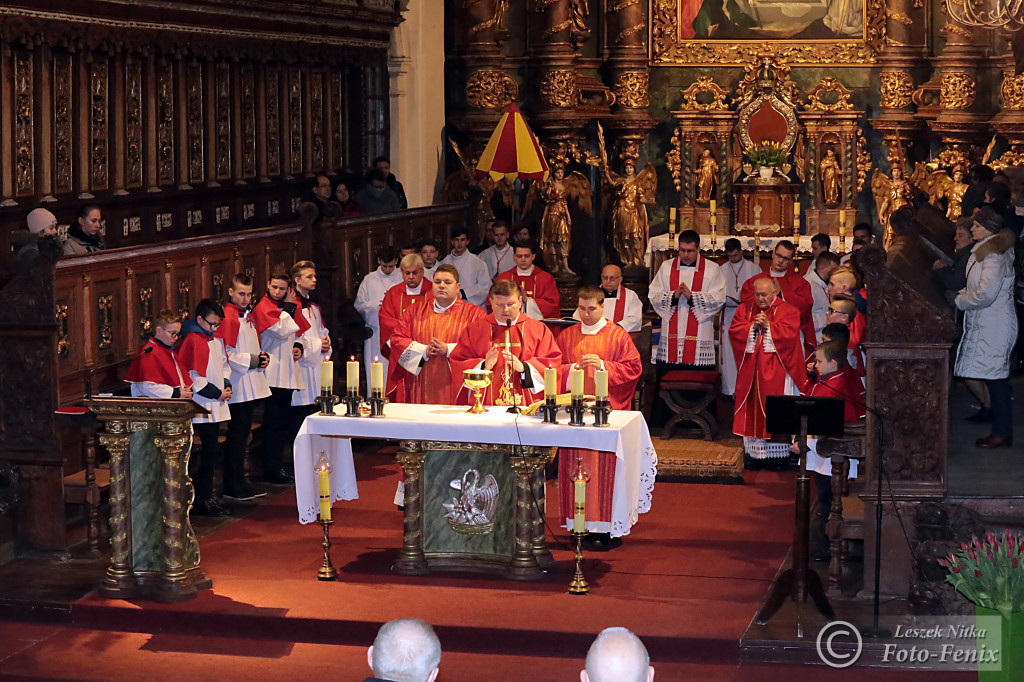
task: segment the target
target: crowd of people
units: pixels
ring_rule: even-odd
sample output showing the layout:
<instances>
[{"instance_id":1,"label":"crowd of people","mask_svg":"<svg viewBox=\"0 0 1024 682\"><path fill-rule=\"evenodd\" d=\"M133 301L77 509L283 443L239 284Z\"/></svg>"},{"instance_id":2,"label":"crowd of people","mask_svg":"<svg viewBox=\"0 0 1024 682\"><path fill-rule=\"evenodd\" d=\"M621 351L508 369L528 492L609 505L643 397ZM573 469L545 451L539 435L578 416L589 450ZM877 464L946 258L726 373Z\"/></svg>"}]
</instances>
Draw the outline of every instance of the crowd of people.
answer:
<instances>
[{"instance_id":1,"label":"crowd of people","mask_svg":"<svg viewBox=\"0 0 1024 682\"><path fill-rule=\"evenodd\" d=\"M334 185L327 175L317 175L311 194L307 199L317 210L319 218L338 218L389 212L408 208L408 202L403 185L391 171L389 157L379 155L374 161L372 166L363 177L348 173Z\"/></svg>"},{"instance_id":2,"label":"crowd of people","mask_svg":"<svg viewBox=\"0 0 1024 682\"><path fill-rule=\"evenodd\" d=\"M442 654L440 640L431 625L419 618L404 618L383 623L367 653L367 661L374 677L365 678L364 682L433 682L439 676ZM630 630L620 627L610 627L601 631L588 650L584 665L580 672L580 682L653 682L655 671L644 643Z\"/></svg>"}]
</instances>

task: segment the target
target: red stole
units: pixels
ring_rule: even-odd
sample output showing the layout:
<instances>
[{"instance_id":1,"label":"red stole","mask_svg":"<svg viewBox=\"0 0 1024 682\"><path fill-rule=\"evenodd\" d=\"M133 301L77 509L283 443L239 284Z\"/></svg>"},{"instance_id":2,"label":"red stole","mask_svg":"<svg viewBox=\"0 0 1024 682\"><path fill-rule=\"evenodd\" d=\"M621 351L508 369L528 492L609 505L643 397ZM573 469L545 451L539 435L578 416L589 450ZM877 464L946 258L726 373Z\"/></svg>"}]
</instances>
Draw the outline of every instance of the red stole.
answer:
<instances>
[{"instance_id":1,"label":"red stole","mask_svg":"<svg viewBox=\"0 0 1024 682\"><path fill-rule=\"evenodd\" d=\"M625 301L626 297L624 292L624 288L620 283L616 296L613 314L611 321L615 323L619 323L624 319L625 309Z\"/></svg>"},{"instance_id":2,"label":"red stole","mask_svg":"<svg viewBox=\"0 0 1024 682\"><path fill-rule=\"evenodd\" d=\"M188 387L192 385L188 371L182 367L173 351L151 337L142 347L134 359L125 378L125 382L134 383L149 382L161 384L173 387Z\"/></svg>"},{"instance_id":3,"label":"red stole","mask_svg":"<svg viewBox=\"0 0 1024 682\"><path fill-rule=\"evenodd\" d=\"M200 332L192 332L185 335L181 343L178 358L180 365L187 370L197 372L205 378L209 364L210 346L210 337Z\"/></svg>"},{"instance_id":4,"label":"red stole","mask_svg":"<svg viewBox=\"0 0 1024 682\"><path fill-rule=\"evenodd\" d=\"M697 333L699 324L692 308L688 308L688 312L684 330L682 363L687 364L695 364L696 358L696 345ZM677 331L678 327L677 317L679 312L677 304L669 321L668 350L668 357L670 362L675 362L678 355L679 340ZM702 256L698 255L696 270L690 288L691 292L697 292L702 287L706 261ZM670 287L674 293L680 285L681 271L677 258L673 258L670 279Z\"/></svg>"},{"instance_id":5,"label":"red stole","mask_svg":"<svg viewBox=\"0 0 1024 682\"><path fill-rule=\"evenodd\" d=\"M237 341L240 330L241 317L239 308L234 304L229 302L223 307L225 315L214 335L214 336L223 340L226 347L237 348Z\"/></svg>"},{"instance_id":6,"label":"red stole","mask_svg":"<svg viewBox=\"0 0 1024 682\"><path fill-rule=\"evenodd\" d=\"M271 298L269 294L265 294L253 311L254 325L259 335L279 322L282 310L279 304ZM301 337L311 326L302 313L301 301L296 301L296 312L293 318L299 328L295 338Z\"/></svg>"}]
</instances>

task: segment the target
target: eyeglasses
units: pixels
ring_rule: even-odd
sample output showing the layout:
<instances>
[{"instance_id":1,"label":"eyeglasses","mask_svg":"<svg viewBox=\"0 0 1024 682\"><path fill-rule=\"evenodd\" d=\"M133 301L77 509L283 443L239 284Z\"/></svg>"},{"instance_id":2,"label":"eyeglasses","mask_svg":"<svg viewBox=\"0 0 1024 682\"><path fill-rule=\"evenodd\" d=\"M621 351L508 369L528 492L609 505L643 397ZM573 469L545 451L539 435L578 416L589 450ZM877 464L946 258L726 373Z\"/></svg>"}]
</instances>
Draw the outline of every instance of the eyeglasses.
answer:
<instances>
[{"instance_id":1,"label":"eyeglasses","mask_svg":"<svg viewBox=\"0 0 1024 682\"><path fill-rule=\"evenodd\" d=\"M847 315L847 316L850 314L845 311L840 310L829 307L827 310L828 314L834 314L832 313Z\"/></svg>"},{"instance_id":2,"label":"eyeglasses","mask_svg":"<svg viewBox=\"0 0 1024 682\"><path fill-rule=\"evenodd\" d=\"M156 328L160 330L172 338L178 338L180 335L180 331L171 331L161 327Z\"/></svg>"},{"instance_id":3,"label":"eyeglasses","mask_svg":"<svg viewBox=\"0 0 1024 682\"><path fill-rule=\"evenodd\" d=\"M219 322L212 322L206 319L207 318L202 318L205 323L212 329L218 329L221 323Z\"/></svg>"}]
</instances>

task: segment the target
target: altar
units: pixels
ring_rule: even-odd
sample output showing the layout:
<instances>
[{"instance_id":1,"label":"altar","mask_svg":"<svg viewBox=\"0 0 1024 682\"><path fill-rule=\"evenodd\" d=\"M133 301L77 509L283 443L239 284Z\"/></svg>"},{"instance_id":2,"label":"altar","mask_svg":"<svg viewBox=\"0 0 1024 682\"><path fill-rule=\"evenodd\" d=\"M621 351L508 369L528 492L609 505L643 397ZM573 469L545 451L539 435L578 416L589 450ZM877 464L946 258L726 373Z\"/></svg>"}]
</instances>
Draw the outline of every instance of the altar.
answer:
<instances>
[{"instance_id":1,"label":"altar","mask_svg":"<svg viewBox=\"0 0 1024 682\"><path fill-rule=\"evenodd\" d=\"M305 420L294 443L297 508L301 523L315 522L319 496L314 466L323 451L332 465L331 488L332 502L358 497L350 439L354 437L399 440L402 446L396 457L405 471L404 526L403 548L394 570L412 575L445 569L490 571L525 580L540 578L551 561L544 534L545 506L544 468L557 447L587 448L616 454L610 533L614 536L627 535L641 513L649 512L658 460L642 413L631 411L613 411L607 428L593 428L590 414L584 427L569 427L564 420L558 425L544 424L539 417L509 414L504 407L493 407L483 414L468 414L463 406L418 405L397 403L386 406L386 418L352 418L314 414Z\"/></svg>"}]
</instances>

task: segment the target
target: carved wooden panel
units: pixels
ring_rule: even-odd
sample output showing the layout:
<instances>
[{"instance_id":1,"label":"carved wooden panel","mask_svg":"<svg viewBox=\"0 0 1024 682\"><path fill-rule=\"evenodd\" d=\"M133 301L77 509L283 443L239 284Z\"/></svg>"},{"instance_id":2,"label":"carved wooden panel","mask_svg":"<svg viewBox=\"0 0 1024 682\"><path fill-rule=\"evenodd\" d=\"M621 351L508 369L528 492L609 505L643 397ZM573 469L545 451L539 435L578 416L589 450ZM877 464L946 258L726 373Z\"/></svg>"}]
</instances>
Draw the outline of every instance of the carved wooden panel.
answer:
<instances>
[{"instance_id":1,"label":"carved wooden panel","mask_svg":"<svg viewBox=\"0 0 1024 682\"><path fill-rule=\"evenodd\" d=\"M344 91L344 73L339 70L331 73L329 94L330 98L329 114L330 146L331 144L330 167L345 167L342 141L343 137L342 95Z\"/></svg>"},{"instance_id":2,"label":"carved wooden panel","mask_svg":"<svg viewBox=\"0 0 1024 682\"><path fill-rule=\"evenodd\" d=\"M125 61L124 101L125 131L125 182L127 187L132 188L141 187L143 182L142 155L143 143L143 101L142 62L137 58L130 58Z\"/></svg>"},{"instance_id":3,"label":"carved wooden panel","mask_svg":"<svg viewBox=\"0 0 1024 682\"><path fill-rule=\"evenodd\" d=\"M192 61L186 65L185 73L186 87L186 122L188 153L188 177L190 182L197 183L204 181L204 133L203 110L203 72L201 63L197 61Z\"/></svg>"},{"instance_id":4,"label":"carved wooden panel","mask_svg":"<svg viewBox=\"0 0 1024 682\"><path fill-rule=\"evenodd\" d=\"M172 264L171 273L171 281L173 300L171 309L177 311L185 319L191 317L198 302L204 297L202 284L199 278L199 266L193 259L191 262L176 262Z\"/></svg>"},{"instance_id":5,"label":"carved wooden panel","mask_svg":"<svg viewBox=\"0 0 1024 682\"><path fill-rule=\"evenodd\" d=\"M240 72L241 107L240 117L241 135L241 165L243 178L251 178L256 176L256 135L255 76L253 66L248 64L241 67Z\"/></svg>"},{"instance_id":6,"label":"carved wooden panel","mask_svg":"<svg viewBox=\"0 0 1024 682\"><path fill-rule=\"evenodd\" d=\"M105 272L95 273L89 288L84 290L86 307L83 313L91 318L91 338L87 337L83 339L84 343L92 351L87 357L94 357L96 365L108 365L126 352L125 338L128 332L125 322L125 303L123 297L122 271L112 270Z\"/></svg>"},{"instance_id":7,"label":"carved wooden panel","mask_svg":"<svg viewBox=\"0 0 1024 682\"><path fill-rule=\"evenodd\" d=\"M55 290L56 309L55 314L58 327L58 364L62 371L73 369L81 366L84 361L82 345L71 342L78 335L72 331L82 329L84 322L81 309L77 302L81 300L81 279L76 279L63 282Z\"/></svg>"},{"instance_id":8,"label":"carved wooden panel","mask_svg":"<svg viewBox=\"0 0 1024 682\"><path fill-rule=\"evenodd\" d=\"M109 60L101 55L93 55L89 73L89 104L90 108L89 125L91 143L89 167L91 190L105 190L109 183Z\"/></svg>"},{"instance_id":9,"label":"carved wooden panel","mask_svg":"<svg viewBox=\"0 0 1024 682\"><path fill-rule=\"evenodd\" d=\"M325 142L323 98L324 82L323 73L319 71L314 71L309 74L310 82L310 125L311 151L310 168L315 171L325 169Z\"/></svg>"},{"instance_id":10,"label":"carved wooden panel","mask_svg":"<svg viewBox=\"0 0 1024 682\"><path fill-rule=\"evenodd\" d=\"M35 137L34 56L32 52L25 50L19 50L14 53L13 63L14 67L14 88L15 122L14 136L15 156L15 194L20 195L31 195L35 188Z\"/></svg>"},{"instance_id":11,"label":"carved wooden panel","mask_svg":"<svg viewBox=\"0 0 1024 682\"><path fill-rule=\"evenodd\" d=\"M55 194L70 192L72 188L73 149L72 118L73 103L72 94L72 55L65 53L55 53L53 60L53 164L54 171L53 190Z\"/></svg>"},{"instance_id":12,"label":"carved wooden panel","mask_svg":"<svg viewBox=\"0 0 1024 682\"><path fill-rule=\"evenodd\" d=\"M174 92L174 76L173 65L169 60L161 59L156 64L157 96L157 175L159 184L171 184L175 181L174 168L174 129L175 115Z\"/></svg>"},{"instance_id":13,"label":"carved wooden panel","mask_svg":"<svg viewBox=\"0 0 1024 682\"><path fill-rule=\"evenodd\" d=\"M287 69L288 85L287 99L289 128L288 132L289 146L289 169L292 174L299 174L304 171L302 154L303 136L302 118L303 114L302 85L302 73L296 68Z\"/></svg>"},{"instance_id":14,"label":"carved wooden panel","mask_svg":"<svg viewBox=\"0 0 1024 682\"><path fill-rule=\"evenodd\" d=\"M232 113L230 64L223 62L218 62L215 66L215 129L214 133L215 147L214 151L215 159L216 178L221 180L231 178L231 138L232 130L231 121Z\"/></svg>"},{"instance_id":15,"label":"carved wooden panel","mask_svg":"<svg viewBox=\"0 0 1024 682\"><path fill-rule=\"evenodd\" d=\"M232 283L232 278L235 273L233 252L223 252L210 257L207 266L209 282L208 296L222 305L227 301L228 290Z\"/></svg>"},{"instance_id":16,"label":"carved wooden panel","mask_svg":"<svg viewBox=\"0 0 1024 682\"><path fill-rule=\"evenodd\" d=\"M274 67L266 69L265 96L266 150L267 173L271 176L281 175L281 135L280 124L280 71Z\"/></svg>"}]
</instances>

